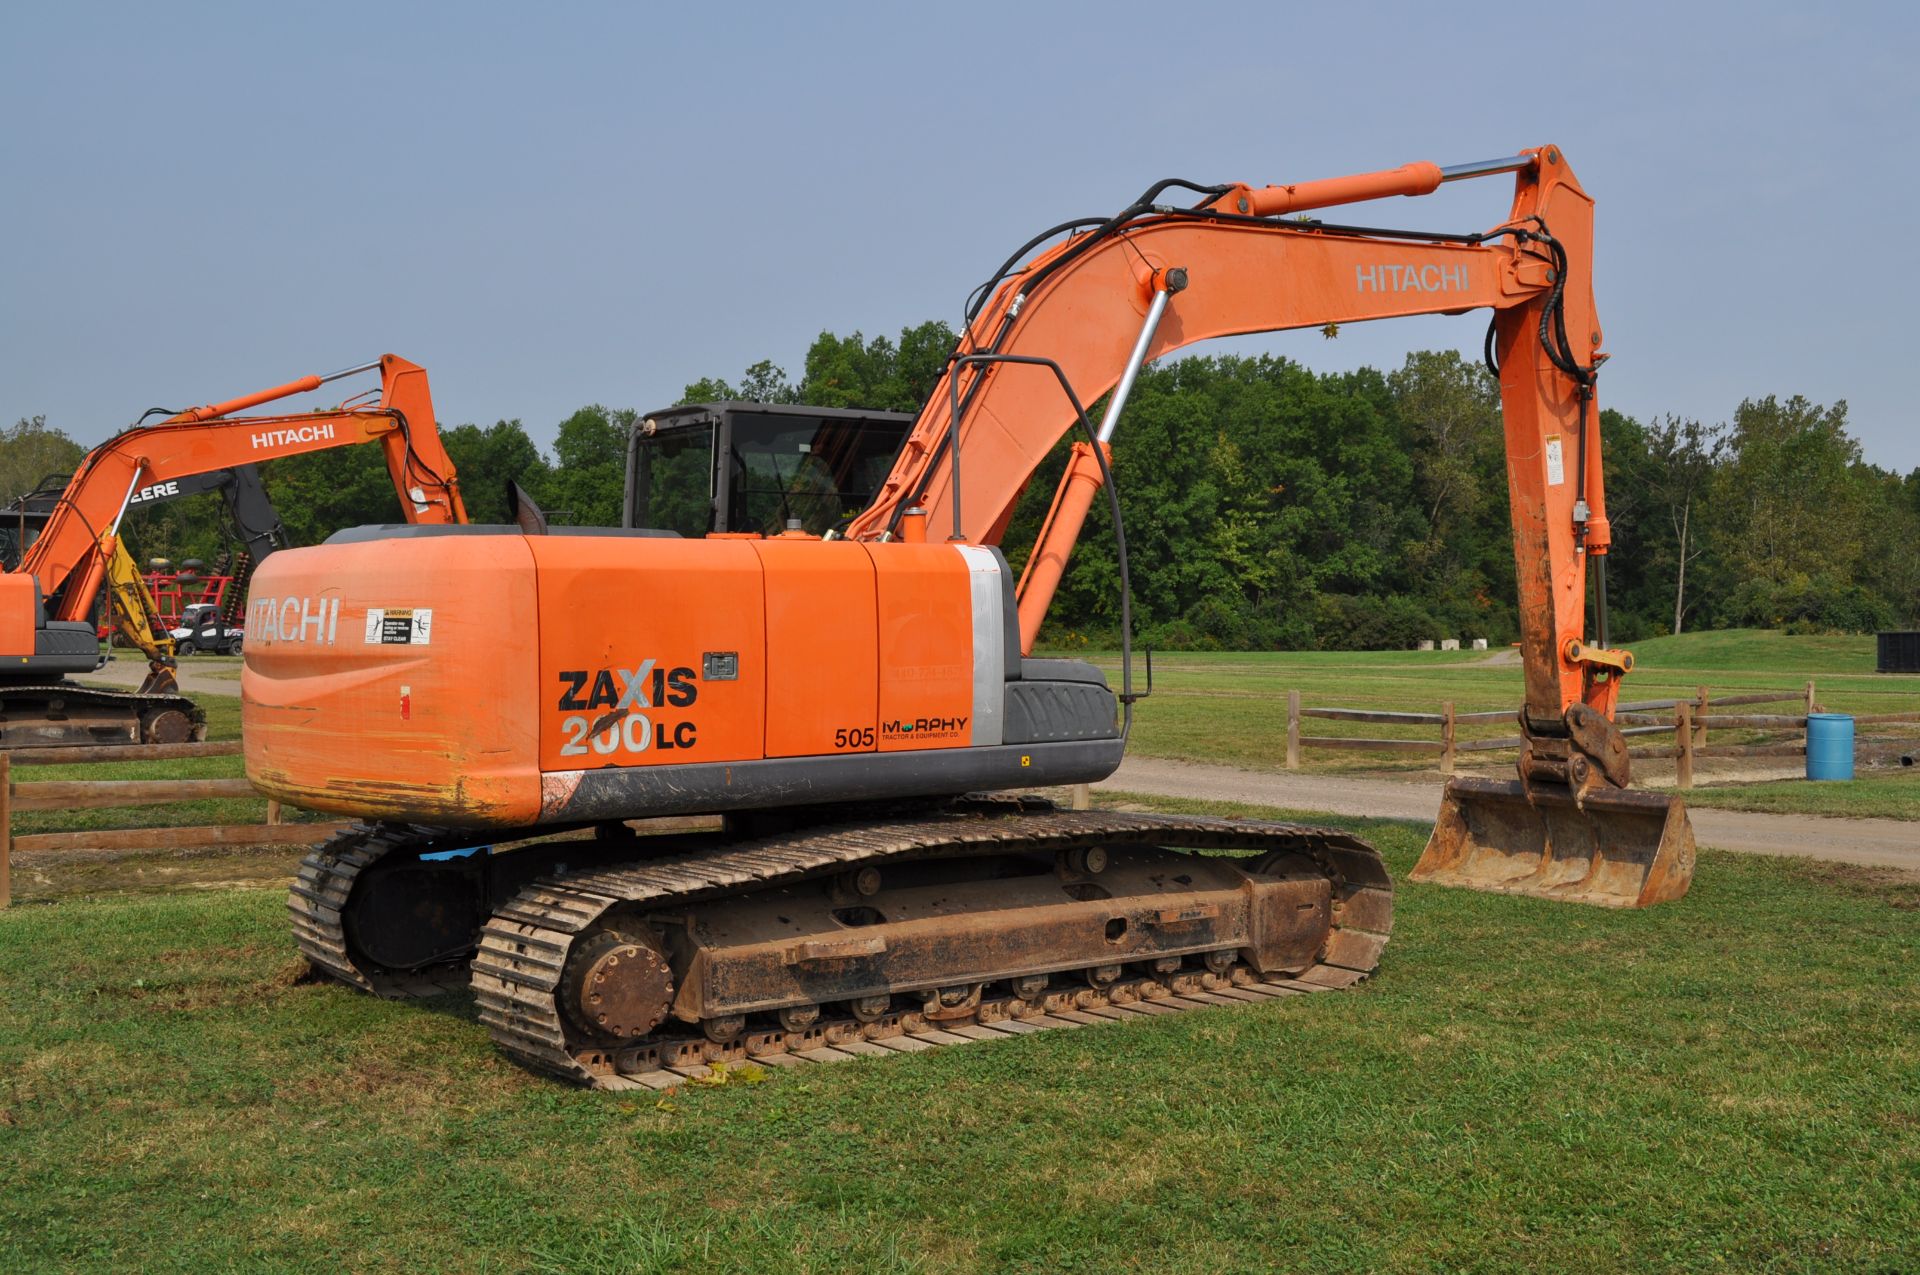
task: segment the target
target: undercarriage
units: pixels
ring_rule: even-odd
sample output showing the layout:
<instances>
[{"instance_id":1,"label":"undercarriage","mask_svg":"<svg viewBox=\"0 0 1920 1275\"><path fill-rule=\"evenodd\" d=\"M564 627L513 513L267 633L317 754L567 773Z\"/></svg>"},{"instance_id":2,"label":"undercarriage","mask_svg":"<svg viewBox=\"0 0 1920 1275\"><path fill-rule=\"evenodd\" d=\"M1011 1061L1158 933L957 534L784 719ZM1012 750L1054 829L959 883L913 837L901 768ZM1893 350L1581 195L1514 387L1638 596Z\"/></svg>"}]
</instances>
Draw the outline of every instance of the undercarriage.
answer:
<instances>
[{"instance_id":1,"label":"undercarriage","mask_svg":"<svg viewBox=\"0 0 1920 1275\"><path fill-rule=\"evenodd\" d=\"M289 898L299 945L317 970L362 989L394 996L468 976L484 1022L507 1055L544 1074L595 1087L673 1083L692 1066L818 1051L879 1052L1179 1008L1350 986L1376 969L1391 927L1392 884L1375 850L1345 832L1282 823L1105 812L1062 812L1031 798L971 798L904 811L776 812L724 831L642 836L619 824L498 854L473 846L473 835L406 825L361 825L314 850Z\"/></svg>"},{"instance_id":2,"label":"undercarriage","mask_svg":"<svg viewBox=\"0 0 1920 1275\"><path fill-rule=\"evenodd\" d=\"M206 738L205 712L182 694L108 690L55 681L37 684L0 684L0 749L14 748L193 742Z\"/></svg>"}]
</instances>

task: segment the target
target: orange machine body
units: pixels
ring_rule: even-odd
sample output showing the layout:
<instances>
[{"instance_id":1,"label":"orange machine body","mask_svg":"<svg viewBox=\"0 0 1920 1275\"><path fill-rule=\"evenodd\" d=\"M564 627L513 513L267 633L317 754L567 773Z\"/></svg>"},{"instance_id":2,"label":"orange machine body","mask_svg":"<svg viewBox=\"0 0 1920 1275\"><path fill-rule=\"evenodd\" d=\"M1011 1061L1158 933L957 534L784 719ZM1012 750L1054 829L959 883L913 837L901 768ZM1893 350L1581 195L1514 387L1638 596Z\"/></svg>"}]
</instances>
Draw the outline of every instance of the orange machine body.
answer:
<instances>
[{"instance_id":1,"label":"orange machine body","mask_svg":"<svg viewBox=\"0 0 1920 1275\"><path fill-rule=\"evenodd\" d=\"M34 580L28 577L11 573L0 574L0 653L32 652L34 645L37 594Z\"/></svg>"},{"instance_id":2,"label":"orange machine body","mask_svg":"<svg viewBox=\"0 0 1920 1275\"><path fill-rule=\"evenodd\" d=\"M719 536L702 539L580 534L523 535L513 528L450 528L446 534L379 534L277 553L256 573L249 605L244 690L248 773L265 793L312 808L468 827L507 827L1095 779L1116 766L1120 742L1110 714L1095 740L1008 739L1002 723L1021 667L1013 646L1011 583L998 553L972 546Z\"/></svg>"}]
</instances>

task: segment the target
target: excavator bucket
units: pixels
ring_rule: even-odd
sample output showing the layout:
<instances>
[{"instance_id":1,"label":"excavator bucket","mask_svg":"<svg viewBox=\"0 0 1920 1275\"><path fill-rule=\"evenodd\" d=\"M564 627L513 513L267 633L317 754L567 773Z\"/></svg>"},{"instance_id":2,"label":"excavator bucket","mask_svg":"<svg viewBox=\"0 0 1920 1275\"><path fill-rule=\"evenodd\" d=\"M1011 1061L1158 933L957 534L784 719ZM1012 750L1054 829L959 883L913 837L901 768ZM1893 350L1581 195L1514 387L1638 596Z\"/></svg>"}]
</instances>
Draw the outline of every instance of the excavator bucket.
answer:
<instances>
[{"instance_id":1,"label":"excavator bucket","mask_svg":"<svg viewBox=\"0 0 1920 1275\"><path fill-rule=\"evenodd\" d=\"M1577 805L1568 789L1535 784L1530 793L1518 783L1464 778L1449 782L1434 832L1409 878L1415 881L1609 907L1642 907L1682 897L1689 888L1695 860L1695 842L1683 800L1655 793L1621 789L1593 790Z\"/></svg>"}]
</instances>

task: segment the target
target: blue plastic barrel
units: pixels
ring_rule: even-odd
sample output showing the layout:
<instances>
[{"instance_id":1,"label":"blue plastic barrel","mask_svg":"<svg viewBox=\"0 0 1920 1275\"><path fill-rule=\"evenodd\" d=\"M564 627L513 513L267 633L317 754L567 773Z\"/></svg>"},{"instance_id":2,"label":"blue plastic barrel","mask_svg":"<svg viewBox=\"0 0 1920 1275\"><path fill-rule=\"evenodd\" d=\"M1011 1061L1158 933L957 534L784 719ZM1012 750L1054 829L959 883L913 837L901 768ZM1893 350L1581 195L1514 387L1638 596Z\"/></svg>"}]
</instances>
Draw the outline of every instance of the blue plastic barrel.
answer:
<instances>
[{"instance_id":1,"label":"blue plastic barrel","mask_svg":"<svg viewBox=\"0 0 1920 1275\"><path fill-rule=\"evenodd\" d=\"M1850 715L1831 713L1811 713L1807 719L1806 774L1807 780L1851 780L1854 776L1854 720Z\"/></svg>"}]
</instances>

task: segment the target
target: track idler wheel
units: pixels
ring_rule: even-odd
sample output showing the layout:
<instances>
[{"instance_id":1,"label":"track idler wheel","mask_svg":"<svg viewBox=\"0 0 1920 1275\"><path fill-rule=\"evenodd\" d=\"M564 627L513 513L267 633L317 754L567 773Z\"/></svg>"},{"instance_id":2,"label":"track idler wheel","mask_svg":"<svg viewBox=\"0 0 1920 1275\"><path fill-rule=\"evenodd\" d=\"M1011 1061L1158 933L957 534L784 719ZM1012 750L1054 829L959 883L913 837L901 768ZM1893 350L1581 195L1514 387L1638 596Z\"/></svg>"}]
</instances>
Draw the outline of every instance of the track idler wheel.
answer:
<instances>
[{"instance_id":1,"label":"track idler wheel","mask_svg":"<svg viewBox=\"0 0 1920 1275\"><path fill-rule=\"evenodd\" d=\"M673 997L673 980L666 959L651 941L633 938L608 929L584 939L569 960L563 977L561 1002L570 1018L593 1037L625 1042L648 1034L665 1019Z\"/></svg>"},{"instance_id":2,"label":"track idler wheel","mask_svg":"<svg viewBox=\"0 0 1920 1275\"><path fill-rule=\"evenodd\" d=\"M165 744L191 742L193 733L193 722L187 713L177 709L163 709L143 716L140 729L142 743Z\"/></svg>"},{"instance_id":3,"label":"track idler wheel","mask_svg":"<svg viewBox=\"0 0 1920 1275\"><path fill-rule=\"evenodd\" d=\"M1106 869L1109 859L1107 850L1101 846L1071 848L1063 855L1063 863L1068 874L1076 876L1091 875L1098 875Z\"/></svg>"}]
</instances>

